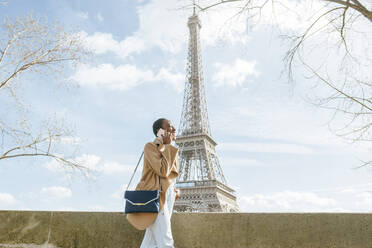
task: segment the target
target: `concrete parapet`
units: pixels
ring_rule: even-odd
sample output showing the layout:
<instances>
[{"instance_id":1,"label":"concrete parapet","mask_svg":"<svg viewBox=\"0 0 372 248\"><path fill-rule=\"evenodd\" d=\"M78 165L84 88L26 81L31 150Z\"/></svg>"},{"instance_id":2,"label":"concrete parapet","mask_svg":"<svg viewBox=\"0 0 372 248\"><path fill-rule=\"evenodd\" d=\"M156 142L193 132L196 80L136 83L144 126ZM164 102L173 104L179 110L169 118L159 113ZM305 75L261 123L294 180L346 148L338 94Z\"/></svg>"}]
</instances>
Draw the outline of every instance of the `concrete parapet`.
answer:
<instances>
[{"instance_id":1,"label":"concrete parapet","mask_svg":"<svg viewBox=\"0 0 372 248\"><path fill-rule=\"evenodd\" d=\"M242 248L368 248L372 248L372 214L366 213L172 213L172 229L176 248ZM144 233L133 228L127 221L123 212L78 212L56 211L0 211L0 248L37 248L41 247L48 248L135 248L140 246Z\"/></svg>"}]
</instances>

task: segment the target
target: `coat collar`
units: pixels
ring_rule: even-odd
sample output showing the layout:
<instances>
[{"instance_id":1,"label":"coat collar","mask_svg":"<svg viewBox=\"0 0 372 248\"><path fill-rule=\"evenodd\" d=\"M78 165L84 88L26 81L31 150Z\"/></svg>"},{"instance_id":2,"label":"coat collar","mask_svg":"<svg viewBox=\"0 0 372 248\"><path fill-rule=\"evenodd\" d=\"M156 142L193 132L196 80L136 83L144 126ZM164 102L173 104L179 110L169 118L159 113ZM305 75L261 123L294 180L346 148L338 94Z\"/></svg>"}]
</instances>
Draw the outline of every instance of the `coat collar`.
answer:
<instances>
[{"instance_id":1,"label":"coat collar","mask_svg":"<svg viewBox=\"0 0 372 248\"><path fill-rule=\"evenodd\" d=\"M153 143L157 145L158 143L159 145L163 144L163 141L161 137L156 137L153 141Z\"/></svg>"}]
</instances>

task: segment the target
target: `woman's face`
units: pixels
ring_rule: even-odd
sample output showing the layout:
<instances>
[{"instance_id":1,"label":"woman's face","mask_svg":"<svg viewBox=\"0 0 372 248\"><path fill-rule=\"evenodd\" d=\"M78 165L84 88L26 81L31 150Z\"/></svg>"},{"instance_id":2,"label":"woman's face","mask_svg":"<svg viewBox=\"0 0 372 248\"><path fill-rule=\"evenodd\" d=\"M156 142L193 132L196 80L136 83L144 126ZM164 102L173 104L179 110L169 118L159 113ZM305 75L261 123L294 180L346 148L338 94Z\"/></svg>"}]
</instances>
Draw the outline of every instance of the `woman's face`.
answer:
<instances>
[{"instance_id":1,"label":"woman's face","mask_svg":"<svg viewBox=\"0 0 372 248\"><path fill-rule=\"evenodd\" d=\"M163 125L162 129L164 129L166 131L171 133L175 136L176 129L175 128L171 122L170 120L165 120L164 122L163 120Z\"/></svg>"}]
</instances>

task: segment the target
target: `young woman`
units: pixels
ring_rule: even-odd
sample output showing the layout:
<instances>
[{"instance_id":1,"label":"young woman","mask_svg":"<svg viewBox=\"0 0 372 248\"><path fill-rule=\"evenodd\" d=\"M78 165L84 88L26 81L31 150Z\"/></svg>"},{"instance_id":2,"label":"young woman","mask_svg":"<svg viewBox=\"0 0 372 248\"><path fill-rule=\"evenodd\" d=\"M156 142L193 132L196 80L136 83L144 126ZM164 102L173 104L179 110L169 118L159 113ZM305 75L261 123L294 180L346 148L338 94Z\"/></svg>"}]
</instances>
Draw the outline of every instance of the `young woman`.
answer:
<instances>
[{"instance_id":1,"label":"young woman","mask_svg":"<svg viewBox=\"0 0 372 248\"><path fill-rule=\"evenodd\" d=\"M128 214L127 218L132 225L141 230L146 229L140 248L174 248L174 243L171 230L171 216L173 211L174 201L179 198L179 190L175 188L175 183L178 176L178 148L171 144L175 137L175 129L170 121L164 118L160 118L153 123L153 132L156 138L151 142L146 143L144 150L144 164L141 179L135 190L148 190L161 189L160 196L160 201L159 213L142 213Z\"/></svg>"}]
</instances>

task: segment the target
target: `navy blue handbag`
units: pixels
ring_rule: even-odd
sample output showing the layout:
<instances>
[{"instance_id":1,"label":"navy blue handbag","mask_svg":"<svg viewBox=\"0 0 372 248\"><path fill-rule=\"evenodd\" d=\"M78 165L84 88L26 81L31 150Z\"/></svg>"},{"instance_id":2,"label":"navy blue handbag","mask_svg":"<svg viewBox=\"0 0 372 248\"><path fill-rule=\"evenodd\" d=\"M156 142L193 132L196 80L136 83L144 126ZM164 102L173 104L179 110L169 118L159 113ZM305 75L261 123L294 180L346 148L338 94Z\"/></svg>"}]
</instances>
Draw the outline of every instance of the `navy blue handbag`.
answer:
<instances>
[{"instance_id":1,"label":"navy blue handbag","mask_svg":"<svg viewBox=\"0 0 372 248\"><path fill-rule=\"evenodd\" d=\"M160 201L160 195L161 189L155 190L128 190L130 184L136 171L139 164L144 153L143 151L142 153L136 167L134 172L129 182L124 195L124 199L126 200L125 205L125 213L149 212L158 213L160 204L159 199ZM159 176L159 184L161 188L160 180Z\"/></svg>"}]
</instances>

